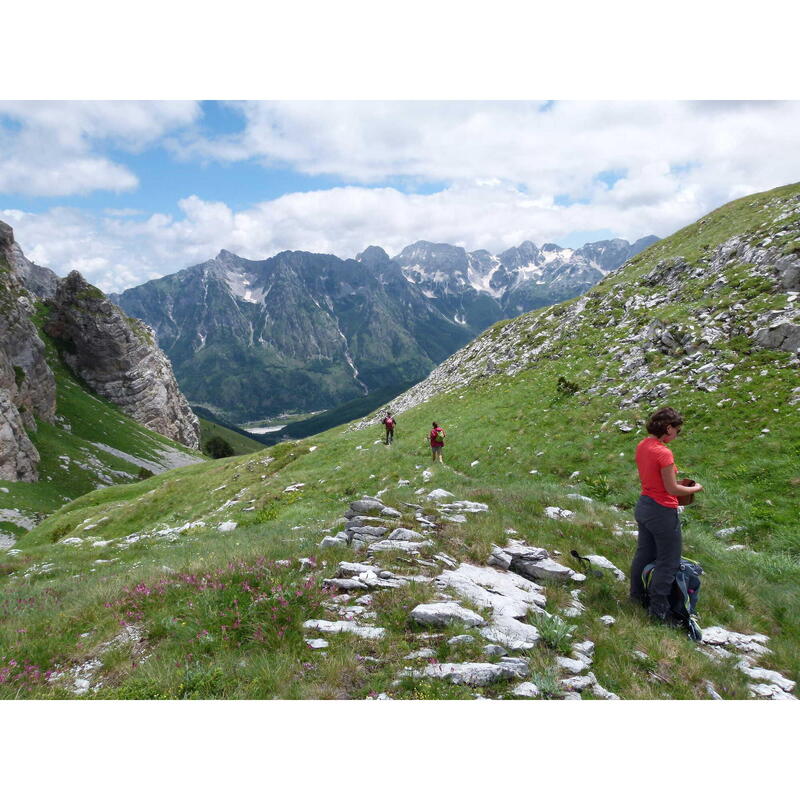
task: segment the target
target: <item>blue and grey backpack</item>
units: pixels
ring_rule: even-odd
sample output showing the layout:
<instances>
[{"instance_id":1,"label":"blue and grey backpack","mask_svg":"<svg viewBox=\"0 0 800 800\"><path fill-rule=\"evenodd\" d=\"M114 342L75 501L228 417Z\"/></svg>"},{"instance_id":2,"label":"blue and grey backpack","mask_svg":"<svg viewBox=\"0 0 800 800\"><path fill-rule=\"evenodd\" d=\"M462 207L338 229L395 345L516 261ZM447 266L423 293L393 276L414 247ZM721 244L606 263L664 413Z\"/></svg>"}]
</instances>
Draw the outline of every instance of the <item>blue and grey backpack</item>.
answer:
<instances>
[{"instance_id":1,"label":"blue and grey backpack","mask_svg":"<svg viewBox=\"0 0 800 800\"><path fill-rule=\"evenodd\" d=\"M701 583L699 576L703 574L701 564L681 557L680 566L674 578L669 597L670 609L674 619L678 620L687 630L689 637L696 641L702 641L702 632L697 622L696 609ZM651 563L644 567L642 574L642 581L647 595L651 579L655 564Z\"/></svg>"}]
</instances>

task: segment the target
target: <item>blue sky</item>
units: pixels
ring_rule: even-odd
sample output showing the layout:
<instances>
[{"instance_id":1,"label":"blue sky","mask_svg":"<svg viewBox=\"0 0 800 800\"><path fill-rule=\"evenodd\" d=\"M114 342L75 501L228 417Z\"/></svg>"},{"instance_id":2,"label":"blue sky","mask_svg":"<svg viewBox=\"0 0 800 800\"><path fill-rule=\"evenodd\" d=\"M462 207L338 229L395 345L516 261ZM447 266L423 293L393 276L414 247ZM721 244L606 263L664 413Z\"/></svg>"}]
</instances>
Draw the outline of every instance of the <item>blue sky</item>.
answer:
<instances>
[{"instance_id":1,"label":"blue sky","mask_svg":"<svg viewBox=\"0 0 800 800\"><path fill-rule=\"evenodd\" d=\"M540 245L549 241L571 247L614 236L631 240L650 234L665 236L734 197L795 181L800 175L797 135L800 103L547 101L215 102L173 101L46 102L0 101L0 218L12 225L27 256L61 274L76 268L106 291L117 291L207 259L224 247L248 258L264 258L284 249L303 249L352 257L371 243L394 253L421 238L498 252L528 239Z\"/></svg>"}]
</instances>

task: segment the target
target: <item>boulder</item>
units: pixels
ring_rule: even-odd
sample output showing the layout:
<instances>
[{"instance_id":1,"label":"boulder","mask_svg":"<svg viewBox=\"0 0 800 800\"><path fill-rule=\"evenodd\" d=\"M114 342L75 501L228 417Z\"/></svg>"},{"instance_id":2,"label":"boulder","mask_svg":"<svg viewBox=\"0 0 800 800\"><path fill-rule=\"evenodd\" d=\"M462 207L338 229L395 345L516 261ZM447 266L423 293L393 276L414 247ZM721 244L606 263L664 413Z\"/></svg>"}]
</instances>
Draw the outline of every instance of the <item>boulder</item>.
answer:
<instances>
[{"instance_id":1,"label":"boulder","mask_svg":"<svg viewBox=\"0 0 800 800\"><path fill-rule=\"evenodd\" d=\"M577 675L569 678L561 679L560 684L567 690L581 692L593 686L597 683L595 675L591 672L586 675Z\"/></svg>"},{"instance_id":2,"label":"boulder","mask_svg":"<svg viewBox=\"0 0 800 800\"><path fill-rule=\"evenodd\" d=\"M474 641L474 637L468 634L463 634L452 637L446 641L448 645L453 646L470 643Z\"/></svg>"},{"instance_id":3,"label":"boulder","mask_svg":"<svg viewBox=\"0 0 800 800\"><path fill-rule=\"evenodd\" d=\"M765 645L770 638L763 634L752 634L748 635L730 631L718 626L703 629L703 643L709 645L717 647L723 646L732 647L742 652L760 655L772 652Z\"/></svg>"},{"instance_id":4,"label":"boulder","mask_svg":"<svg viewBox=\"0 0 800 800\"><path fill-rule=\"evenodd\" d=\"M364 540L368 538L375 539L379 539L386 535L389 529L385 527L366 525L353 527L348 528L348 533L351 538L358 538Z\"/></svg>"},{"instance_id":5,"label":"boulder","mask_svg":"<svg viewBox=\"0 0 800 800\"><path fill-rule=\"evenodd\" d=\"M541 693L538 687L533 682L524 682L519 684L512 690L512 694L517 697L530 698L539 697Z\"/></svg>"},{"instance_id":6,"label":"boulder","mask_svg":"<svg viewBox=\"0 0 800 800\"><path fill-rule=\"evenodd\" d=\"M578 573L569 568L554 561L549 556L548 551L543 548L533 547L514 540L510 540L506 546L499 548L506 556L502 556L495 550L491 557L492 563L498 564L509 556L512 558L508 568L516 573L532 579L545 578L553 578L557 580L572 580L578 582L584 581L585 577L582 573Z\"/></svg>"},{"instance_id":7,"label":"boulder","mask_svg":"<svg viewBox=\"0 0 800 800\"><path fill-rule=\"evenodd\" d=\"M410 615L411 619L420 624L442 627L454 623L461 623L468 627L482 626L486 621L478 614L461 606L455 602L420 604L413 609Z\"/></svg>"},{"instance_id":8,"label":"boulder","mask_svg":"<svg viewBox=\"0 0 800 800\"><path fill-rule=\"evenodd\" d=\"M750 685L751 696L774 700L798 700L795 696L789 693L785 692L778 686L773 684L758 684L754 685Z\"/></svg>"},{"instance_id":9,"label":"boulder","mask_svg":"<svg viewBox=\"0 0 800 800\"><path fill-rule=\"evenodd\" d=\"M546 606L546 599L539 586L519 576L487 567L481 567L469 564L462 564L455 570L445 570L436 579L437 585L455 590L460 596L483 608L490 609L492 614L513 617L524 617L531 608Z\"/></svg>"},{"instance_id":10,"label":"boulder","mask_svg":"<svg viewBox=\"0 0 800 800\"><path fill-rule=\"evenodd\" d=\"M430 648L423 648L409 654L404 657L405 660L413 660L423 658L433 658L435 655L435 651Z\"/></svg>"},{"instance_id":11,"label":"boulder","mask_svg":"<svg viewBox=\"0 0 800 800\"><path fill-rule=\"evenodd\" d=\"M385 631L383 628L368 626L361 626L353 622L344 620L334 621L316 619L305 621L302 626L307 629L318 630L325 633L351 633L362 638L375 639L383 638Z\"/></svg>"},{"instance_id":12,"label":"boulder","mask_svg":"<svg viewBox=\"0 0 800 800\"><path fill-rule=\"evenodd\" d=\"M355 515L349 518L345 518L344 526L346 530L362 527L385 527L388 523L388 521L379 517L359 515Z\"/></svg>"},{"instance_id":13,"label":"boulder","mask_svg":"<svg viewBox=\"0 0 800 800\"><path fill-rule=\"evenodd\" d=\"M512 650L529 649L535 646L540 637L538 630L535 626L520 621L512 617L504 616L494 616L489 625L480 629L481 635L488 640Z\"/></svg>"},{"instance_id":14,"label":"boulder","mask_svg":"<svg viewBox=\"0 0 800 800\"><path fill-rule=\"evenodd\" d=\"M509 663L494 663L468 662L466 663L456 663L434 664L429 665L422 670L412 670L401 673L417 678L431 678L447 680L455 684L463 684L475 686L481 686L502 680L527 677L529 671L526 665L517 662Z\"/></svg>"},{"instance_id":15,"label":"boulder","mask_svg":"<svg viewBox=\"0 0 800 800\"><path fill-rule=\"evenodd\" d=\"M746 675L752 679L775 685L785 692L792 692L796 686L795 682L785 677L779 672L772 670L754 667L747 659L743 659L737 663L737 668Z\"/></svg>"},{"instance_id":16,"label":"boulder","mask_svg":"<svg viewBox=\"0 0 800 800\"><path fill-rule=\"evenodd\" d=\"M368 549L368 553L385 552L383 551L399 550L408 553L417 553L421 547L433 546L433 542L429 540L413 541L407 541L399 540L391 541L387 539L369 545Z\"/></svg>"},{"instance_id":17,"label":"boulder","mask_svg":"<svg viewBox=\"0 0 800 800\"><path fill-rule=\"evenodd\" d=\"M800 325L793 324L788 322L781 322L772 325L768 328L759 329L753 334L753 338L756 344L762 347L770 349L778 349L794 353L800 351Z\"/></svg>"},{"instance_id":18,"label":"boulder","mask_svg":"<svg viewBox=\"0 0 800 800\"><path fill-rule=\"evenodd\" d=\"M350 505L350 510L356 514L380 514L385 505L379 500L369 498L371 499L363 499L351 502Z\"/></svg>"},{"instance_id":19,"label":"boulder","mask_svg":"<svg viewBox=\"0 0 800 800\"><path fill-rule=\"evenodd\" d=\"M361 573L367 572L375 569L373 565L343 561L338 564L336 576L338 578L344 578L357 576Z\"/></svg>"},{"instance_id":20,"label":"boulder","mask_svg":"<svg viewBox=\"0 0 800 800\"><path fill-rule=\"evenodd\" d=\"M453 514L458 513L481 513L488 512L489 508L487 504L473 501L462 500L438 505L438 509L444 512Z\"/></svg>"},{"instance_id":21,"label":"boulder","mask_svg":"<svg viewBox=\"0 0 800 800\"><path fill-rule=\"evenodd\" d=\"M626 575L605 557L597 554L585 555L592 565L604 569L609 570L613 572L617 580L621 582L626 580Z\"/></svg>"},{"instance_id":22,"label":"boulder","mask_svg":"<svg viewBox=\"0 0 800 800\"><path fill-rule=\"evenodd\" d=\"M568 519L573 516L575 512L557 507L549 506L544 509L544 513L548 518L556 520L561 519Z\"/></svg>"},{"instance_id":23,"label":"boulder","mask_svg":"<svg viewBox=\"0 0 800 800\"><path fill-rule=\"evenodd\" d=\"M393 541L419 541L424 539L423 535L415 531L403 527L397 528L388 536L388 540Z\"/></svg>"},{"instance_id":24,"label":"boulder","mask_svg":"<svg viewBox=\"0 0 800 800\"><path fill-rule=\"evenodd\" d=\"M567 658L560 656L556 658L557 665L562 669L575 675L577 675L589 668L590 664L588 664L583 660Z\"/></svg>"},{"instance_id":25,"label":"boulder","mask_svg":"<svg viewBox=\"0 0 800 800\"><path fill-rule=\"evenodd\" d=\"M437 488L428 493L425 500L432 502L444 499L455 496L450 492L442 489Z\"/></svg>"},{"instance_id":26,"label":"boulder","mask_svg":"<svg viewBox=\"0 0 800 800\"><path fill-rule=\"evenodd\" d=\"M322 581L323 587L327 587L334 588L345 591L360 590L366 590L369 586L356 578L329 578Z\"/></svg>"}]
</instances>

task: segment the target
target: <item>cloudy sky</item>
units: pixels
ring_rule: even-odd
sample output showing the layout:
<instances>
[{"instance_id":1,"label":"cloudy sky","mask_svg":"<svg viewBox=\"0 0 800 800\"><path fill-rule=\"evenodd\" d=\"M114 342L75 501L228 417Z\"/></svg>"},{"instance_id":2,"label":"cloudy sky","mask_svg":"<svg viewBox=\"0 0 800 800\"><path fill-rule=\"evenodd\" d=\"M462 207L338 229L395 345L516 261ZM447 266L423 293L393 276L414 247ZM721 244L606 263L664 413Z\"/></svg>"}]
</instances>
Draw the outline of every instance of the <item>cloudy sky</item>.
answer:
<instances>
[{"instance_id":1,"label":"cloudy sky","mask_svg":"<svg viewBox=\"0 0 800 800\"><path fill-rule=\"evenodd\" d=\"M0 101L0 218L12 225L27 257L62 274L76 268L105 291L117 291L208 259L224 247L248 258L264 258L285 249L302 249L351 257L372 243L394 255L408 243L423 239L497 251L527 240L574 246L614 235L631 240L652 233L663 237L734 197L800 180L800 102L640 102L628 101L446 102L432 101L350 102Z\"/></svg>"}]
</instances>

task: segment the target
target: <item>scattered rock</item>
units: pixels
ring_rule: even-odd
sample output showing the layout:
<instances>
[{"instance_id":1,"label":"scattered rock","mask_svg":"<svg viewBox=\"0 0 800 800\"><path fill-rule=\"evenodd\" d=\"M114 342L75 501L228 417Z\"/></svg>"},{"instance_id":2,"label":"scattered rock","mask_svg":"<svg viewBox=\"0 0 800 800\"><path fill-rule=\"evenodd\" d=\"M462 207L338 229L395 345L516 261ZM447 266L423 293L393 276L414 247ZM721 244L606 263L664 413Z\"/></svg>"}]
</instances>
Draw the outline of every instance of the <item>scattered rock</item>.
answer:
<instances>
[{"instance_id":1,"label":"scattered rock","mask_svg":"<svg viewBox=\"0 0 800 800\"><path fill-rule=\"evenodd\" d=\"M740 532L744 532L745 528L741 526L736 526L718 530L713 534L718 538L723 539Z\"/></svg>"},{"instance_id":2,"label":"scattered rock","mask_svg":"<svg viewBox=\"0 0 800 800\"><path fill-rule=\"evenodd\" d=\"M406 670L400 675L409 675L416 678L433 678L447 680L455 684L463 684L477 686L487 685L500 680L527 677L529 671L526 663L515 661L508 663L502 661L498 663L480 663L480 662L432 664L421 670Z\"/></svg>"},{"instance_id":3,"label":"scattered rock","mask_svg":"<svg viewBox=\"0 0 800 800\"><path fill-rule=\"evenodd\" d=\"M788 693L793 692L795 686L795 682L783 676L777 671L755 667L749 659L742 659L736 665L739 670L752 679L775 685L783 691Z\"/></svg>"},{"instance_id":4,"label":"scattered rock","mask_svg":"<svg viewBox=\"0 0 800 800\"><path fill-rule=\"evenodd\" d=\"M444 626L455 623L461 623L468 627L480 626L485 624L485 620L478 614L461 606L455 602L420 604L411 611L411 619L423 625Z\"/></svg>"},{"instance_id":5,"label":"scattered rock","mask_svg":"<svg viewBox=\"0 0 800 800\"><path fill-rule=\"evenodd\" d=\"M530 609L545 606L546 600L540 586L512 573L498 571L490 567L480 567L469 564L462 564L455 570L444 571L435 579L438 586L455 590L458 594L481 608L490 609L494 615L517 617L524 617Z\"/></svg>"},{"instance_id":6,"label":"scattered rock","mask_svg":"<svg viewBox=\"0 0 800 800\"><path fill-rule=\"evenodd\" d=\"M394 550L398 550L413 554L417 554L421 547L433 546L433 542L429 540L413 541L394 540L396 541L382 540L368 546L368 553L373 553Z\"/></svg>"},{"instance_id":7,"label":"scattered rock","mask_svg":"<svg viewBox=\"0 0 800 800\"><path fill-rule=\"evenodd\" d=\"M554 561L549 556L548 551L543 548L532 547L510 539L508 544L500 549L511 558L509 569L516 573L532 579L547 578L553 578L557 580L572 580L578 582L586 580L584 575ZM491 557L492 563L497 564L502 559L495 549Z\"/></svg>"},{"instance_id":8,"label":"scattered rock","mask_svg":"<svg viewBox=\"0 0 800 800\"><path fill-rule=\"evenodd\" d=\"M342 632L351 633L362 638L374 639L383 638L385 631L383 628L368 626L361 626L349 621L338 621L320 620L309 620L303 623L303 627L307 629L319 630L324 633L340 633Z\"/></svg>"},{"instance_id":9,"label":"scattered rock","mask_svg":"<svg viewBox=\"0 0 800 800\"><path fill-rule=\"evenodd\" d=\"M435 651L430 648L423 648L409 654L404 657L405 660L411 660L423 658L433 658L435 655Z\"/></svg>"},{"instance_id":10,"label":"scattered rock","mask_svg":"<svg viewBox=\"0 0 800 800\"><path fill-rule=\"evenodd\" d=\"M613 616L605 615L599 618L599 619L604 625L609 627L615 624L616 620Z\"/></svg>"},{"instance_id":11,"label":"scattered rock","mask_svg":"<svg viewBox=\"0 0 800 800\"><path fill-rule=\"evenodd\" d=\"M544 513L548 518L556 520L561 519L567 519L573 516L575 512L557 507L549 506L544 509Z\"/></svg>"},{"instance_id":12,"label":"scattered rock","mask_svg":"<svg viewBox=\"0 0 800 800\"><path fill-rule=\"evenodd\" d=\"M727 646L732 647L743 652L761 655L772 652L764 645L770 638L763 634L754 634L748 635L729 631L721 627L715 626L703 630L703 643L714 647Z\"/></svg>"},{"instance_id":13,"label":"scattered rock","mask_svg":"<svg viewBox=\"0 0 800 800\"><path fill-rule=\"evenodd\" d=\"M474 637L467 634L459 635L450 638L447 642L448 645L453 646L470 643L474 641Z\"/></svg>"},{"instance_id":14,"label":"scattered rock","mask_svg":"<svg viewBox=\"0 0 800 800\"><path fill-rule=\"evenodd\" d=\"M585 670L589 668L590 664L585 663L584 660L567 658L559 655L556 659L556 664L561 668L575 675L577 675Z\"/></svg>"},{"instance_id":15,"label":"scattered rock","mask_svg":"<svg viewBox=\"0 0 800 800\"><path fill-rule=\"evenodd\" d=\"M512 690L512 694L518 697L525 697L534 698L540 696L540 691L536 684L529 682L524 682L519 684Z\"/></svg>"},{"instance_id":16,"label":"scattered rock","mask_svg":"<svg viewBox=\"0 0 800 800\"><path fill-rule=\"evenodd\" d=\"M559 683L567 690L581 692L593 686L597 683L595 675L591 672L586 675L577 675L573 677L562 679Z\"/></svg>"},{"instance_id":17,"label":"scattered rock","mask_svg":"<svg viewBox=\"0 0 800 800\"><path fill-rule=\"evenodd\" d=\"M489 625L480 629L480 634L488 640L512 650L529 649L535 646L540 637L538 630L535 626L520 621L512 617L504 616L495 616Z\"/></svg>"},{"instance_id":18,"label":"scattered rock","mask_svg":"<svg viewBox=\"0 0 800 800\"><path fill-rule=\"evenodd\" d=\"M626 580L626 575L604 556L592 554L585 556L590 562L594 566L612 571L618 581L622 582Z\"/></svg>"},{"instance_id":19,"label":"scattered rock","mask_svg":"<svg viewBox=\"0 0 800 800\"><path fill-rule=\"evenodd\" d=\"M385 506L380 500L372 498L365 498L350 503L350 509L357 514L366 514L375 513L379 514Z\"/></svg>"},{"instance_id":20,"label":"scattered rock","mask_svg":"<svg viewBox=\"0 0 800 800\"><path fill-rule=\"evenodd\" d=\"M400 527L395 529L387 538L391 541L419 541L424 539L423 535L415 531L405 528Z\"/></svg>"}]
</instances>

